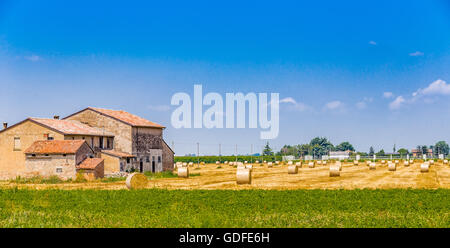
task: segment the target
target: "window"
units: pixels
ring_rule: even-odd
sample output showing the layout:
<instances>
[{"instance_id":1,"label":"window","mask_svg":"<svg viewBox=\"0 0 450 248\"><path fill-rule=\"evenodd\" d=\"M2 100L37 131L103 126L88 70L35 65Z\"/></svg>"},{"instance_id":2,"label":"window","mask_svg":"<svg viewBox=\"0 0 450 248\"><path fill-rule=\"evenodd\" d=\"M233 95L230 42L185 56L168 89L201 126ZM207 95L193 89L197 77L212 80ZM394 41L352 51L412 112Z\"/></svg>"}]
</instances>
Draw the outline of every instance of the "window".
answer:
<instances>
[{"instance_id":1,"label":"window","mask_svg":"<svg viewBox=\"0 0 450 248\"><path fill-rule=\"evenodd\" d=\"M99 147L102 148L103 148L103 137L100 137L99 140Z\"/></svg>"},{"instance_id":2,"label":"window","mask_svg":"<svg viewBox=\"0 0 450 248\"><path fill-rule=\"evenodd\" d=\"M130 162L130 158L127 158L127 164L131 163Z\"/></svg>"},{"instance_id":3,"label":"window","mask_svg":"<svg viewBox=\"0 0 450 248\"><path fill-rule=\"evenodd\" d=\"M161 163L161 156L158 156L158 163Z\"/></svg>"},{"instance_id":4,"label":"window","mask_svg":"<svg viewBox=\"0 0 450 248\"><path fill-rule=\"evenodd\" d=\"M56 173L62 173L62 169L63 168L60 167L56 168Z\"/></svg>"},{"instance_id":5,"label":"window","mask_svg":"<svg viewBox=\"0 0 450 248\"><path fill-rule=\"evenodd\" d=\"M150 162L150 157L148 155L146 158L146 162Z\"/></svg>"},{"instance_id":6,"label":"window","mask_svg":"<svg viewBox=\"0 0 450 248\"><path fill-rule=\"evenodd\" d=\"M106 145L107 149L108 149L112 148L109 146L111 146L110 141L110 140L111 139L107 138L107 147Z\"/></svg>"},{"instance_id":7,"label":"window","mask_svg":"<svg viewBox=\"0 0 450 248\"><path fill-rule=\"evenodd\" d=\"M123 172L124 170L124 165L121 161L120 166L120 171Z\"/></svg>"},{"instance_id":8,"label":"window","mask_svg":"<svg viewBox=\"0 0 450 248\"><path fill-rule=\"evenodd\" d=\"M14 140L14 150L20 150L21 148L21 144L20 137L15 137Z\"/></svg>"},{"instance_id":9,"label":"window","mask_svg":"<svg viewBox=\"0 0 450 248\"><path fill-rule=\"evenodd\" d=\"M48 136L47 139L48 140L54 140L54 137L52 137Z\"/></svg>"}]
</instances>

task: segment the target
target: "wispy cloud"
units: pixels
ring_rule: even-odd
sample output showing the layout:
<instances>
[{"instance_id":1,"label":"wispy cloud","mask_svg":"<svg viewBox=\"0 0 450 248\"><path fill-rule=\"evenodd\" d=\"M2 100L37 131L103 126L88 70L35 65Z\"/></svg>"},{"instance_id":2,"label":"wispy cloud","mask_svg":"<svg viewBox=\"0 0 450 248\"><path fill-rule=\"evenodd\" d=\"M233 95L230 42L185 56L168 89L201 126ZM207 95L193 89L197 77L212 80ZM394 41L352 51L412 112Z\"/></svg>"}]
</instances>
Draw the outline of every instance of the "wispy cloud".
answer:
<instances>
[{"instance_id":1,"label":"wispy cloud","mask_svg":"<svg viewBox=\"0 0 450 248\"><path fill-rule=\"evenodd\" d=\"M356 108L360 110L365 109L367 106L369 102L370 104L373 100L373 98L364 97L363 100L360 101L356 103Z\"/></svg>"},{"instance_id":2,"label":"wispy cloud","mask_svg":"<svg viewBox=\"0 0 450 248\"><path fill-rule=\"evenodd\" d=\"M372 40L370 41L369 42L370 45L375 45L373 46L377 45L377 42L376 42Z\"/></svg>"},{"instance_id":3,"label":"wispy cloud","mask_svg":"<svg viewBox=\"0 0 450 248\"><path fill-rule=\"evenodd\" d=\"M417 51L416 52L410 53L409 56L417 57L418 56L422 56L425 54L423 52Z\"/></svg>"},{"instance_id":4,"label":"wispy cloud","mask_svg":"<svg viewBox=\"0 0 450 248\"><path fill-rule=\"evenodd\" d=\"M326 103L324 108L327 110L334 110L339 109L343 107L343 103L340 101L336 101L338 100Z\"/></svg>"},{"instance_id":5,"label":"wispy cloud","mask_svg":"<svg viewBox=\"0 0 450 248\"><path fill-rule=\"evenodd\" d=\"M394 97L394 94L391 92L384 92L383 95L384 98L389 98L387 99L392 98Z\"/></svg>"},{"instance_id":6,"label":"wispy cloud","mask_svg":"<svg viewBox=\"0 0 450 248\"><path fill-rule=\"evenodd\" d=\"M399 96L393 101L389 105L390 110L395 110L400 108L406 104L411 104L419 101L430 104L430 103L434 103L438 100L437 96L450 96L450 84L447 84L443 79L439 79L429 84L425 89L419 89L413 93L410 98L404 98L403 96Z\"/></svg>"},{"instance_id":7,"label":"wispy cloud","mask_svg":"<svg viewBox=\"0 0 450 248\"><path fill-rule=\"evenodd\" d=\"M36 55L32 55L30 56L26 56L24 57L25 59L33 62L37 62L37 61L41 60L41 57Z\"/></svg>"},{"instance_id":8,"label":"wispy cloud","mask_svg":"<svg viewBox=\"0 0 450 248\"><path fill-rule=\"evenodd\" d=\"M396 110L400 108L405 102L406 101L403 96L398 96L396 99L389 104L389 108L392 110Z\"/></svg>"},{"instance_id":9,"label":"wispy cloud","mask_svg":"<svg viewBox=\"0 0 450 248\"><path fill-rule=\"evenodd\" d=\"M168 105L151 105L147 107L149 108L148 109L159 112L169 111L172 108Z\"/></svg>"},{"instance_id":10,"label":"wispy cloud","mask_svg":"<svg viewBox=\"0 0 450 248\"><path fill-rule=\"evenodd\" d=\"M286 103L291 104L292 109L300 112L310 109L308 108L310 107L305 104L297 101L291 97L287 97L280 100L280 103Z\"/></svg>"}]
</instances>

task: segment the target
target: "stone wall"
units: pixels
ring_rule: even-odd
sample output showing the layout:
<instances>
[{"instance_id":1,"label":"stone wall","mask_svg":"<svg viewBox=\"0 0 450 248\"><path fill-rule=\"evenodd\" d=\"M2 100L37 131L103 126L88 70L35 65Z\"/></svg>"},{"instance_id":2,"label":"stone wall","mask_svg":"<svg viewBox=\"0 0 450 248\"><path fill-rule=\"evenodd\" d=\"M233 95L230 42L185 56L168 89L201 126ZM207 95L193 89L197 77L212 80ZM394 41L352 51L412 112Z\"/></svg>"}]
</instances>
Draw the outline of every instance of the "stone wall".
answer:
<instances>
[{"instance_id":1,"label":"stone wall","mask_svg":"<svg viewBox=\"0 0 450 248\"><path fill-rule=\"evenodd\" d=\"M163 154L163 171L172 171L174 166L174 154L173 152L164 141L163 144L163 150L162 148Z\"/></svg>"},{"instance_id":2,"label":"stone wall","mask_svg":"<svg viewBox=\"0 0 450 248\"><path fill-rule=\"evenodd\" d=\"M89 109L83 111L67 118L67 120L75 120L93 127L102 128L111 133L115 135L114 140L114 150L125 152L131 154L132 152L132 130L131 126L126 124L122 122L96 112Z\"/></svg>"},{"instance_id":3,"label":"stone wall","mask_svg":"<svg viewBox=\"0 0 450 248\"><path fill-rule=\"evenodd\" d=\"M76 166L75 162L76 160L75 155L65 155L67 156L59 155L47 155L49 156L41 155L37 155L34 157L28 154L25 161L26 173L21 174L24 176L40 176L44 177L57 176L65 180L70 179L76 179Z\"/></svg>"}]
</instances>

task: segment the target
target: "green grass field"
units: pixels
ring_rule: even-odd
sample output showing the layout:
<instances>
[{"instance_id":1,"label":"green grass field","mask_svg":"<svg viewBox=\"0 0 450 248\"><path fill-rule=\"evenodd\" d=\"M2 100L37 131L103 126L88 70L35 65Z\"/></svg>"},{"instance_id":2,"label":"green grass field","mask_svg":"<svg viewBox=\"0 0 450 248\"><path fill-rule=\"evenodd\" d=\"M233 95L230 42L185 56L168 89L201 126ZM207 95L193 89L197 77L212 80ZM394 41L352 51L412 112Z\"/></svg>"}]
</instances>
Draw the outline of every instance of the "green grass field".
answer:
<instances>
[{"instance_id":1,"label":"green grass field","mask_svg":"<svg viewBox=\"0 0 450 248\"><path fill-rule=\"evenodd\" d=\"M0 190L0 227L446 227L450 227L450 190L316 190L274 191L254 190L232 191L221 190L215 191L173 191L153 189L132 191L74 190L12 190Z\"/></svg>"}]
</instances>

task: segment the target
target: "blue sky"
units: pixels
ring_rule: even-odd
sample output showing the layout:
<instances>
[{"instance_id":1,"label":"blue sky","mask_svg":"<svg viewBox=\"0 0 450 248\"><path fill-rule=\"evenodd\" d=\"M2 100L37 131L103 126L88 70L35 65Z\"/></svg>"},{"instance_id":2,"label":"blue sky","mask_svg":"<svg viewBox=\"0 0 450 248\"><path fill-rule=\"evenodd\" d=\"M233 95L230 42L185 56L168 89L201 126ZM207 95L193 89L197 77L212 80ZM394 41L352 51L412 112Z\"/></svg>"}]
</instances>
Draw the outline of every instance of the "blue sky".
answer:
<instances>
[{"instance_id":1,"label":"blue sky","mask_svg":"<svg viewBox=\"0 0 450 248\"><path fill-rule=\"evenodd\" d=\"M237 142L239 153L250 153L251 144L256 153L265 142L259 139L259 129L173 129L170 124L170 115L175 107L169 105L171 97L176 92L193 93L193 84L202 84L205 92L278 92L285 101L280 107L280 135L270 143L278 150L283 144L305 143L315 136L326 136L335 144L345 141L351 142L358 150L367 151L370 146L391 151L394 143L399 147L412 148L419 144L431 145L440 140L450 141L449 125L450 117L450 3L446 1L317 1L313 3L295 1L257 2L226 1L221 3L182 1L160 2L129 1L115 4L105 1L74 1L70 3L57 1L15 1L1 0L0 8L0 121L12 124L30 116L50 117L56 114L64 116L88 106L123 109L167 126L165 138L168 143L175 143L175 152L179 155L196 152L196 142L200 143L201 154L217 154L219 142L225 155L233 153Z\"/></svg>"}]
</instances>

